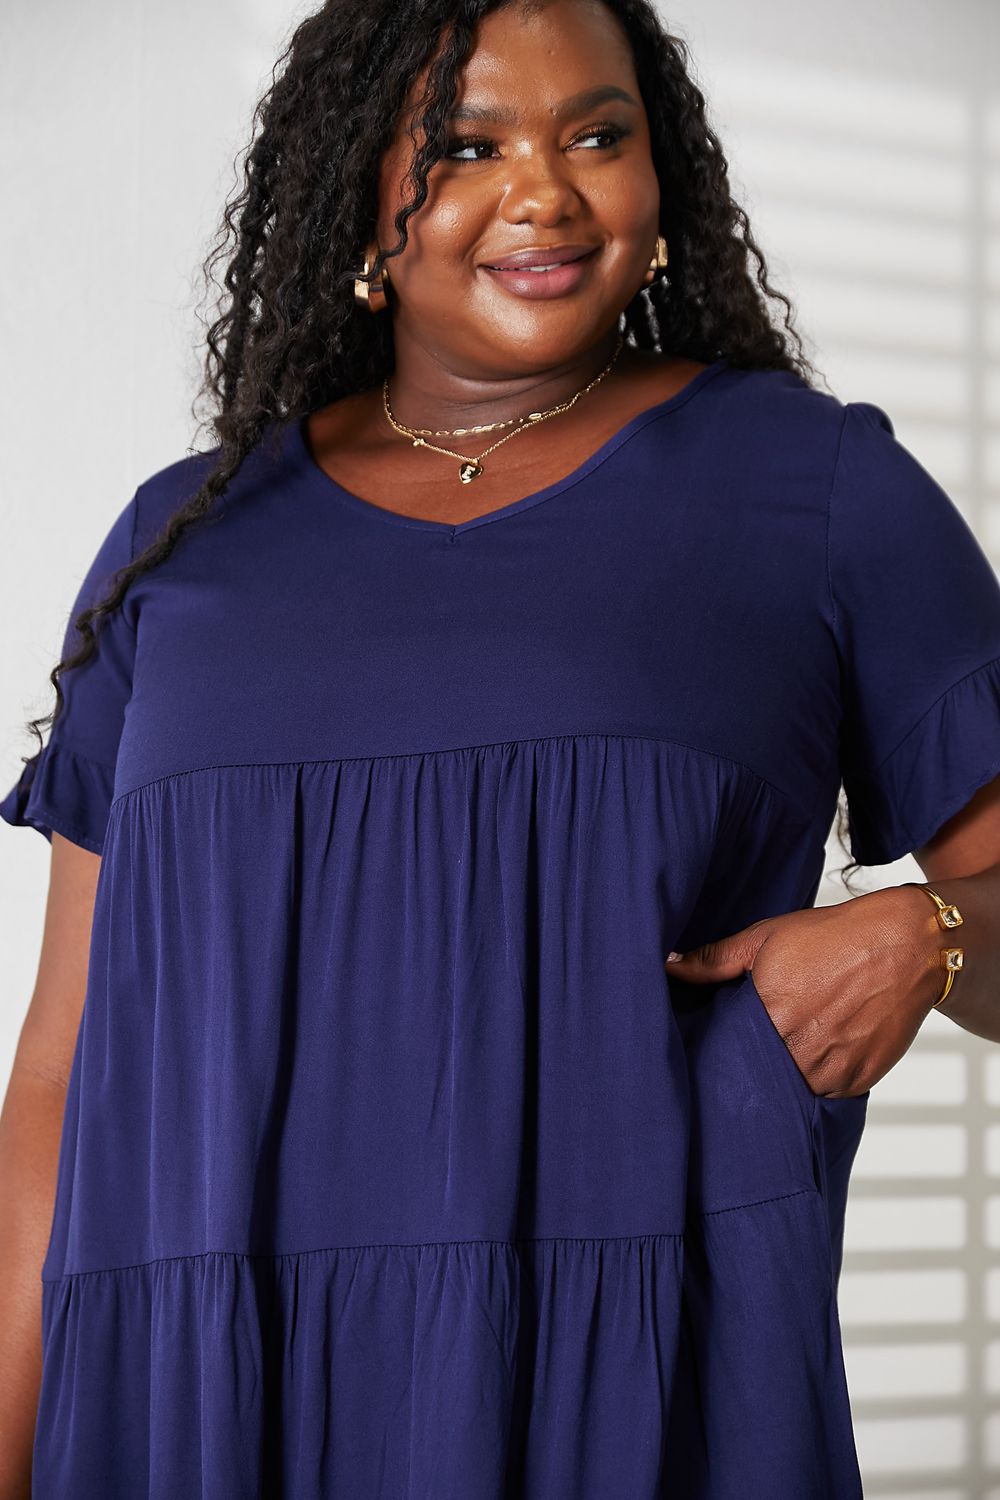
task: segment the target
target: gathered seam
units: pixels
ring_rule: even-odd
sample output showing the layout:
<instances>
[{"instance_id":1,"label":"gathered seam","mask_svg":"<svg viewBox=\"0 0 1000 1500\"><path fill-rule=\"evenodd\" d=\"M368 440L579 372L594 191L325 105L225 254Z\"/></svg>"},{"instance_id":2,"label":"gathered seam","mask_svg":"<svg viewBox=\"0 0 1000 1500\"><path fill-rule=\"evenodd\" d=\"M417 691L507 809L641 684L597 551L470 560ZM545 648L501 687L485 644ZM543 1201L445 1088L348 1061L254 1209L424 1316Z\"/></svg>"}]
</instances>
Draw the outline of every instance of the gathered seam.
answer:
<instances>
[{"instance_id":1,"label":"gathered seam","mask_svg":"<svg viewBox=\"0 0 1000 1500\"><path fill-rule=\"evenodd\" d=\"M149 1261L66 1273L57 1277L41 1277L43 1283L53 1285L90 1276L113 1275L123 1271L141 1270L180 1261L198 1261L215 1257L246 1261L302 1260L310 1257L365 1250L450 1248L466 1245L481 1245L510 1248L520 1244L572 1244L591 1245L649 1240L684 1240L686 1231L653 1231L611 1236L576 1236L566 1235L541 1237L519 1236L502 1239L497 1238L401 1242L374 1242L324 1247L288 1252L245 1252L216 1249L188 1254L155 1258ZM817 1189L804 1188L762 1199L697 1213L697 1218L705 1218L802 1196L822 1197Z\"/></svg>"},{"instance_id":2,"label":"gathered seam","mask_svg":"<svg viewBox=\"0 0 1000 1500\"><path fill-rule=\"evenodd\" d=\"M784 801L806 822L811 816L798 806L791 794L771 782L752 766L726 754L670 737L633 732L582 731L523 737L455 746L365 755L298 758L263 761L213 763L168 773L122 791L112 801L111 808L147 789L159 784L208 771L228 769L261 769L286 766L329 765L453 756L462 753L563 741L604 740L635 741L674 746L736 767L746 772Z\"/></svg>"}]
</instances>

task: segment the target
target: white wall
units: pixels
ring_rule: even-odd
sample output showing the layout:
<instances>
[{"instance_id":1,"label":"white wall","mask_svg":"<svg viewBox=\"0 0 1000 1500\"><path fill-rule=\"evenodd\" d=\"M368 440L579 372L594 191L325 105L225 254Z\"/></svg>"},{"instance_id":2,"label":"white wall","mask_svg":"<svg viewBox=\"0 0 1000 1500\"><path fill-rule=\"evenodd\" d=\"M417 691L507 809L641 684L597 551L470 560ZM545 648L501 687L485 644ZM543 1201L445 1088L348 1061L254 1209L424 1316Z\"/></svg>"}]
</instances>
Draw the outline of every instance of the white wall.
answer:
<instances>
[{"instance_id":1,"label":"white wall","mask_svg":"<svg viewBox=\"0 0 1000 1500\"><path fill-rule=\"evenodd\" d=\"M0 552L0 786L10 786L30 748L22 721L51 707L47 675L56 658L67 610L99 537L142 478L185 452L196 436L189 408L196 382L195 271L207 248L254 102L295 19L307 10L269 0L100 3L89 6L7 0L0 72L2 330L0 449L3 548ZM1000 566L1000 8L985 0L812 3L686 0L662 12L688 42L736 183L776 285L791 296L812 357L840 398L874 400L891 414L898 434L946 486ZM997 1500L1000 1495L1000 1052L934 1013L904 1061L874 1091L849 1205L841 1310L866 1495L927 1500ZM0 824L0 940L3 956L0 1079L6 1079L37 962L49 853L40 835ZM921 877L910 859L867 874L871 886ZM819 901L844 899L840 881L828 876ZM829 866L847 859L831 837Z\"/></svg>"}]
</instances>

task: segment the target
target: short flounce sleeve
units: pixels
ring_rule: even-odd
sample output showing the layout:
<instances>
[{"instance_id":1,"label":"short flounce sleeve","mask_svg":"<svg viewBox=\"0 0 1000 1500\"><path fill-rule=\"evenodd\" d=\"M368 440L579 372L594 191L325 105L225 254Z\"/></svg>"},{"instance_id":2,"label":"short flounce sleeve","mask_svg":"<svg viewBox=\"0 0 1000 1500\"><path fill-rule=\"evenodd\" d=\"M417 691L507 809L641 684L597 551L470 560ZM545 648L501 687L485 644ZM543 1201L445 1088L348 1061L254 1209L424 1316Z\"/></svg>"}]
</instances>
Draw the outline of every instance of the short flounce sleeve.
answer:
<instances>
[{"instance_id":1,"label":"short flounce sleeve","mask_svg":"<svg viewBox=\"0 0 1000 1500\"><path fill-rule=\"evenodd\" d=\"M889 863L922 847L984 785L1000 773L1000 579L952 498L897 438L888 414L869 402L845 404L829 512L829 577L842 687L840 770L849 808L851 856L865 866Z\"/></svg>"},{"instance_id":2,"label":"short flounce sleeve","mask_svg":"<svg viewBox=\"0 0 1000 1500\"><path fill-rule=\"evenodd\" d=\"M99 623L95 654L80 667L64 672L59 679L65 702L38 757L25 764L20 776L0 803L0 816L10 825L36 828L50 841L53 830L94 853L102 853L114 787L117 752L131 690L135 648L135 628L128 609L119 609ZM81 610L106 595L114 574L132 560L135 537L137 494L113 521L77 593L63 639L63 659L80 644L72 623Z\"/></svg>"}]
</instances>

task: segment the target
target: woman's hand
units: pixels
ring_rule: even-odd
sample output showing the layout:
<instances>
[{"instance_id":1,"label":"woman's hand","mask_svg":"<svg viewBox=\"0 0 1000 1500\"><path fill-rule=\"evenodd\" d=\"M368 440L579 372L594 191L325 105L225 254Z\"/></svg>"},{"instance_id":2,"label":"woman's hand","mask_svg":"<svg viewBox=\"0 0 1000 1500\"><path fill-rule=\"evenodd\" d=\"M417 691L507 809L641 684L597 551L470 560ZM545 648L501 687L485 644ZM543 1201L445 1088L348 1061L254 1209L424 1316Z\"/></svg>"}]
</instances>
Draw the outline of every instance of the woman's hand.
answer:
<instances>
[{"instance_id":1,"label":"woman's hand","mask_svg":"<svg viewBox=\"0 0 1000 1500\"><path fill-rule=\"evenodd\" d=\"M814 1094L838 1099L864 1093L889 1072L908 1050L923 1021L941 993L946 980L939 953L945 942L925 894L911 886L899 886L868 893L833 906L799 910L758 921L734 934L707 944L665 964L669 974L694 983L717 983L751 969L756 988L774 1024Z\"/></svg>"}]
</instances>

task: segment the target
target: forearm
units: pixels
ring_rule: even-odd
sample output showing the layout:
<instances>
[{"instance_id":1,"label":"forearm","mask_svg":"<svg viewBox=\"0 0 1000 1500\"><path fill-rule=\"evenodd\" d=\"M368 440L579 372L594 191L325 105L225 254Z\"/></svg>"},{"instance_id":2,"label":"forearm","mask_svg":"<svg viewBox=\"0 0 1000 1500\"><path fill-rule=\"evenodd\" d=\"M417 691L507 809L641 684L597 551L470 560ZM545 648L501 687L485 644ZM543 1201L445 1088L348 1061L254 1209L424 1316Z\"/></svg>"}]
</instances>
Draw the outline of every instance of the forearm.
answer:
<instances>
[{"instance_id":1,"label":"forearm","mask_svg":"<svg viewBox=\"0 0 1000 1500\"><path fill-rule=\"evenodd\" d=\"M949 995L937 1009L969 1032L994 1042L1000 1042L1000 863L975 874L920 882L929 885L945 902L957 904L964 923L952 930L940 927L933 903L925 893L907 886L898 887L910 903L917 933L929 963L933 964L940 949L950 947L964 948L964 966L955 976ZM942 965L937 995L943 991L948 974Z\"/></svg>"},{"instance_id":2,"label":"forearm","mask_svg":"<svg viewBox=\"0 0 1000 1500\"><path fill-rule=\"evenodd\" d=\"M29 1500L31 1489L31 1459L41 1377L41 1270L49 1236L54 1201L59 1142L66 1095L63 1088L15 1061L0 1117L0 1500Z\"/></svg>"}]
</instances>

